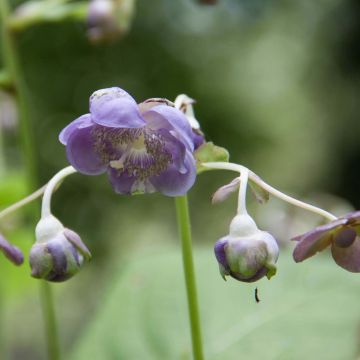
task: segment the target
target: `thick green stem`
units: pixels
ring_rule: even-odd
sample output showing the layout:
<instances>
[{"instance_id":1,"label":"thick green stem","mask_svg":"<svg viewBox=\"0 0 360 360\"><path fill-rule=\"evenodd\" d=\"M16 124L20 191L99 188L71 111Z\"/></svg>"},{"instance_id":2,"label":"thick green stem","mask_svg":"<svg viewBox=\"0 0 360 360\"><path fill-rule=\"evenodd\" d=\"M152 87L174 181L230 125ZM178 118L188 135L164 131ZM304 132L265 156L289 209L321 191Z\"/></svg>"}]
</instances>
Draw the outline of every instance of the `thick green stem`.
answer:
<instances>
[{"instance_id":1,"label":"thick green stem","mask_svg":"<svg viewBox=\"0 0 360 360\"><path fill-rule=\"evenodd\" d=\"M29 108L27 103L28 95L28 91L24 80L22 74L21 68L18 59L13 36L9 28L10 8L7 0L0 0L0 23L1 29L0 46L2 46L2 50L4 66L9 75L16 93L20 118L20 122L21 138L27 175L29 189L30 191L36 187L37 183L34 138L29 113ZM43 311L45 326L46 339L48 347L49 360L59 360L59 354L58 338L57 334L53 301L49 284L41 283L41 295L43 306ZM39 215L39 211L33 211L34 217Z\"/></svg>"},{"instance_id":2,"label":"thick green stem","mask_svg":"<svg viewBox=\"0 0 360 360\"><path fill-rule=\"evenodd\" d=\"M177 220L178 222L179 232L182 244L183 265L186 285L188 305L191 331L193 354L195 360L203 360L202 339L197 297L196 285L192 251L191 231L189 214L187 196L187 195L175 198L176 204Z\"/></svg>"}]
</instances>

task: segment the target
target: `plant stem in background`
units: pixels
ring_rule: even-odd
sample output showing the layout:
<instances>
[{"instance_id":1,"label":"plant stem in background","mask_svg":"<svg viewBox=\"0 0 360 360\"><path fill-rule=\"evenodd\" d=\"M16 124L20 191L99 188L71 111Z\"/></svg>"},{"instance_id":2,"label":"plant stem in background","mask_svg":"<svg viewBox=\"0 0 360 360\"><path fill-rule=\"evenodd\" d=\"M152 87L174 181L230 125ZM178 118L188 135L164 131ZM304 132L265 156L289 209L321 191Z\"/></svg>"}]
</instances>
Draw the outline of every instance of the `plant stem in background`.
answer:
<instances>
[{"instance_id":1,"label":"plant stem in background","mask_svg":"<svg viewBox=\"0 0 360 360\"><path fill-rule=\"evenodd\" d=\"M191 331L193 354L195 360L203 360L202 339L197 297L196 284L192 251L192 246L191 231L187 195L175 198L176 206L177 218L180 236L182 244L182 251L184 272L186 285L188 305Z\"/></svg>"},{"instance_id":2,"label":"plant stem in background","mask_svg":"<svg viewBox=\"0 0 360 360\"><path fill-rule=\"evenodd\" d=\"M47 281L41 280L40 290L41 296L42 307L44 323L45 323L45 328L48 334L47 339L47 344L48 354L49 360L60 360L60 353L59 349L58 338L57 323L55 313L52 289L50 285Z\"/></svg>"},{"instance_id":3,"label":"plant stem in background","mask_svg":"<svg viewBox=\"0 0 360 360\"><path fill-rule=\"evenodd\" d=\"M10 9L7 0L0 0L0 17L1 33L0 44L2 47L2 51L5 70L9 73L16 95L20 118L20 124L21 138L27 175L28 185L30 191L35 188L37 182L34 139L29 113L29 109L27 105L28 93L22 74L20 64L19 64L12 35L9 29L8 24L10 13ZM42 280L40 284L46 338L48 350L48 356L49 360L59 360L59 349L54 308L50 285ZM39 209L33 212L35 218L39 215Z\"/></svg>"}]
</instances>

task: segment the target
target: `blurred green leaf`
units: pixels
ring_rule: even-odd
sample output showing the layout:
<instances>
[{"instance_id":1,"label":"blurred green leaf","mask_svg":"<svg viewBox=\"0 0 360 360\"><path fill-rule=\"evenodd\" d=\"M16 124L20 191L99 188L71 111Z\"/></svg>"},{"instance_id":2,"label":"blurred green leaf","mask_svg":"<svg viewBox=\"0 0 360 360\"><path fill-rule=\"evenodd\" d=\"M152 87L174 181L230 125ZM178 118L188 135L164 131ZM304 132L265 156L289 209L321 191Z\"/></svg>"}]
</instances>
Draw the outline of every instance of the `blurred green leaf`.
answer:
<instances>
[{"instance_id":1,"label":"blurred green leaf","mask_svg":"<svg viewBox=\"0 0 360 360\"><path fill-rule=\"evenodd\" d=\"M283 251L278 268L278 274L270 281L264 279L256 284L244 284L234 280L222 281L218 273L218 268L211 249L207 248L194 253L197 269L205 352L207 359L231 360L240 358L249 359L290 359L294 360L307 358L336 359L352 359L356 354L359 321L360 317L358 275L348 273L337 267L327 253L298 265L293 262L289 251ZM77 360L88 359L191 359L191 353L184 285L180 253L175 250L151 256L143 256L128 265L126 269L114 277L110 287L104 295L103 304L74 349L71 359ZM259 304L254 299L254 287L258 288Z\"/></svg>"},{"instance_id":2,"label":"blurred green leaf","mask_svg":"<svg viewBox=\"0 0 360 360\"><path fill-rule=\"evenodd\" d=\"M217 146L211 142L206 142L199 147L194 153L194 156L196 160L197 168L197 172L200 173L205 171L212 170L201 165L201 164L205 162L229 162L229 152L225 148Z\"/></svg>"},{"instance_id":3,"label":"blurred green leaf","mask_svg":"<svg viewBox=\"0 0 360 360\"><path fill-rule=\"evenodd\" d=\"M0 177L0 208L5 207L19 200L26 195L27 187L26 179L24 174L17 172L8 172Z\"/></svg>"}]
</instances>

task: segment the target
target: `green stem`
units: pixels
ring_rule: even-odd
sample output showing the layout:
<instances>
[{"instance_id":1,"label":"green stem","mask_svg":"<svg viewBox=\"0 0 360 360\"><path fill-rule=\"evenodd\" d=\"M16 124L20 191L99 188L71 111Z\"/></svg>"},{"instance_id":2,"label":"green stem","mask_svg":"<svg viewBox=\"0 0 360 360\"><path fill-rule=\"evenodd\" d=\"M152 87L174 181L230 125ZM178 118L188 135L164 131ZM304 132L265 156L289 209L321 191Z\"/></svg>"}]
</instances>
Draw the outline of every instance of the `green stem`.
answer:
<instances>
[{"instance_id":1,"label":"green stem","mask_svg":"<svg viewBox=\"0 0 360 360\"><path fill-rule=\"evenodd\" d=\"M54 303L53 298L52 289L49 283L41 280L40 283L40 290L44 323L45 327L45 331L47 335L47 341L48 359L55 360L60 360L60 354L58 341L58 337L57 324L54 307Z\"/></svg>"},{"instance_id":2,"label":"green stem","mask_svg":"<svg viewBox=\"0 0 360 360\"><path fill-rule=\"evenodd\" d=\"M190 321L193 353L194 360L204 360L202 346L201 330L198 306L196 286L194 266L193 262L192 247L191 232L187 196L187 195L175 198L178 226L182 244L183 265L186 285L189 315Z\"/></svg>"},{"instance_id":3,"label":"green stem","mask_svg":"<svg viewBox=\"0 0 360 360\"><path fill-rule=\"evenodd\" d=\"M29 113L29 108L27 103L28 95L28 91L22 73L18 59L13 36L9 28L10 8L7 0L0 0L0 44L2 47L2 51L5 68L9 75L13 83L17 98L20 120L20 127L22 144L28 181L29 190L35 189L37 184L34 138ZM41 295L43 306L43 313L45 325L46 339L48 348L49 360L59 360L59 355L58 336L57 334L53 301L49 284L41 284ZM34 217L39 216L39 211L33 211Z\"/></svg>"}]
</instances>

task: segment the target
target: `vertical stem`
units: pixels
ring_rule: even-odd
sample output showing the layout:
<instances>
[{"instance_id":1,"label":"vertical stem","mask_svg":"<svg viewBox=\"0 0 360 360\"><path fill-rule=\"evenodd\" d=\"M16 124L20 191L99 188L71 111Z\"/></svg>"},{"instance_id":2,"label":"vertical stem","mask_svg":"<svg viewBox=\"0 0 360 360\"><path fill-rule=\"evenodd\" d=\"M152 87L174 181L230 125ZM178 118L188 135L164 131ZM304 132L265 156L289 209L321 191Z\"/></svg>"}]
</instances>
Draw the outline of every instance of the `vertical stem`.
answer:
<instances>
[{"instance_id":1,"label":"vertical stem","mask_svg":"<svg viewBox=\"0 0 360 360\"><path fill-rule=\"evenodd\" d=\"M35 189L37 183L34 139L29 113L29 108L27 103L28 95L28 91L22 73L18 59L13 37L8 26L8 21L10 14L10 8L7 0L0 0L0 44L2 47L5 67L8 72L13 83L17 98L20 120L21 139L24 155L28 181L29 190ZM40 284L41 298L42 298L44 322L47 346L48 348L49 360L59 360L59 350L54 308L50 285L43 282ZM34 211L34 217L38 215L39 211Z\"/></svg>"},{"instance_id":2,"label":"vertical stem","mask_svg":"<svg viewBox=\"0 0 360 360\"><path fill-rule=\"evenodd\" d=\"M55 314L53 296L52 289L49 283L45 281L41 280L40 283L40 291L44 323L45 327L45 331L47 334L47 340L48 360L60 360L60 353L59 349L58 338L57 323Z\"/></svg>"},{"instance_id":3,"label":"vertical stem","mask_svg":"<svg viewBox=\"0 0 360 360\"><path fill-rule=\"evenodd\" d=\"M176 205L176 209L179 232L182 244L182 251L184 272L186 285L188 306L191 330L193 356L195 360L203 360L202 340L197 297L196 285L194 268L192 250L192 246L190 222L188 206L187 195L175 198Z\"/></svg>"}]
</instances>

